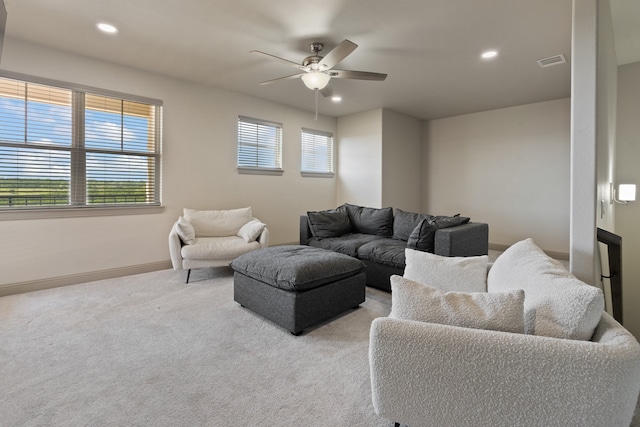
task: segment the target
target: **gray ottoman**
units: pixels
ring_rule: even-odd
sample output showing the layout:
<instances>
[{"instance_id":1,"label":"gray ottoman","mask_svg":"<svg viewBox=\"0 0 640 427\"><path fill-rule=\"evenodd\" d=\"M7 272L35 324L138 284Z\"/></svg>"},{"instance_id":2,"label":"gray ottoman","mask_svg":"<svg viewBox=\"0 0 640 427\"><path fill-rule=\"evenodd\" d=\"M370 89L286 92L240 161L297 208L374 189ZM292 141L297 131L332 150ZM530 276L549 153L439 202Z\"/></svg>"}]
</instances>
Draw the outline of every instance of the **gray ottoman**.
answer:
<instances>
[{"instance_id":1,"label":"gray ottoman","mask_svg":"<svg viewBox=\"0 0 640 427\"><path fill-rule=\"evenodd\" d=\"M234 270L234 300L245 307L298 335L305 329L331 318L347 310L358 307L365 299L366 281L363 262L349 256L326 250L307 246L287 245L261 249L250 252L235 259L230 265Z\"/></svg>"}]
</instances>

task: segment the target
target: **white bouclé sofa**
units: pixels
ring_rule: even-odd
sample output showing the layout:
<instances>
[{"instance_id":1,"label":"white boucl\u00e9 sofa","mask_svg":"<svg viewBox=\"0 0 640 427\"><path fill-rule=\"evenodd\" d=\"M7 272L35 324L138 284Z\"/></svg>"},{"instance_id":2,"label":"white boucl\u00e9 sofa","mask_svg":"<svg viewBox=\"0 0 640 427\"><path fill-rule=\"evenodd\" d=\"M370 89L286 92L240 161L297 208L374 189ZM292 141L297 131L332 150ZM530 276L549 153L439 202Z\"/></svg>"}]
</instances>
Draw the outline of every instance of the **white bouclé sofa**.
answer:
<instances>
[{"instance_id":1,"label":"white boucl\u00e9 sofa","mask_svg":"<svg viewBox=\"0 0 640 427\"><path fill-rule=\"evenodd\" d=\"M244 208L225 210L204 210L184 209L183 214L174 224L169 234L169 247L172 264L175 270L188 270L186 282L189 282L191 269L227 266L237 257L257 249L269 247L269 231L264 223L252 217L251 207Z\"/></svg>"},{"instance_id":2,"label":"white boucl\u00e9 sofa","mask_svg":"<svg viewBox=\"0 0 640 427\"><path fill-rule=\"evenodd\" d=\"M432 260L414 270L412 278L396 276L392 277L392 310L389 317L375 319L371 327L369 351L373 405L377 414L394 422L412 427L433 426L629 426L635 409L640 388L640 345L629 332L604 311L601 290L579 281L527 239L514 245L496 260L486 278L488 293L474 288L459 293L452 289L481 277L480 270L468 264L457 269L463 273L437 273L418 283L419 275L434 269Z\"/></svg>"}]
</instances>

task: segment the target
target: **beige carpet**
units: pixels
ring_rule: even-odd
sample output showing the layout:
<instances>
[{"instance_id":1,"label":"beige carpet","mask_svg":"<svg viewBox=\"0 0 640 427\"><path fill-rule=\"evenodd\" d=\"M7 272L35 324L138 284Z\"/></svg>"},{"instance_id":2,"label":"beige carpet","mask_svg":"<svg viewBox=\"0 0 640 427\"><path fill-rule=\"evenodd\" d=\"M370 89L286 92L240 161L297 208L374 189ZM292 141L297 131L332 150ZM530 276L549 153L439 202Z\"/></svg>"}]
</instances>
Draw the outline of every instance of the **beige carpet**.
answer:
<instances>
[{"instance_id":1,"label":"beige carpet","mask_svg":"<svg viewBox=\"0 0 640 427\"><path fill-rule=\"evenodd\" d=\"M371 404L367 354L369 326L374 318L387 315L390 309L390 295L368 288L367 300L361 307L296 337L233 302L232 270L224 268L192 273L192 283L184 284L185 272L163 271L0 298L0 426L389 426L390 422L376 417Z\"/></svg>"},{"instance_id":2,"label":"beige carpet","mask_svg":"<svg viewBox=\"0 0 640 427\"><path fill-rule=\"evenodd\" d=\"M185 273L168 270L0 298L0 426L335 426L390 427L392 423L376 416L372 409L367 357L369 326L374 318L388 315L390 308L390 294L367 288L367 300L361 307L296 337L233 302L232 273L229 268L193 272L191 284L184 284ZM632 425L640 425L636 416Z\"/></svg>"}]
</instances>

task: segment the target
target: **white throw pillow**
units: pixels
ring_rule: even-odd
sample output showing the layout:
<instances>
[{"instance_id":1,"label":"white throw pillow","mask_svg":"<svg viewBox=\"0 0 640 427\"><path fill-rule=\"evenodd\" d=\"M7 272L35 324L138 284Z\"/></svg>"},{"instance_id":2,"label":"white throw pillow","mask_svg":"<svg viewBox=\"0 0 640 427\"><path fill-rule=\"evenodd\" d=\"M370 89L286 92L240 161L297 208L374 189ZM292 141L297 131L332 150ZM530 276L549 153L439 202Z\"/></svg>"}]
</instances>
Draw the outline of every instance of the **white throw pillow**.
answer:
<instances>
[{"instance_id":1,"label":"white throw pillow","mask_svg":"<svg viewBox=\"0 0 640 427\"><path fill-rule=\"evenodd\" d=\"M266 226L265 224L256 219L253 219L241 227L237 234L240 237L246 242L249 243L256 240L260 235Z\"/></svg>"},{"instance_id":2,"label":"white throw pillow","mask_svg":"<svg viewBox=\"0 0 640 427\"><path fill-rule=\"evenodd\" d=\"M183 242L188 245L194 244L196 240L195 237L195 231L191 223L183 217L181 215L176 223L176 231L178 235Z\"/></svg>"},{"instance_id":3,"label":"white throw pillow","mask_svg":"<svg viewBox=\"0 0 640 427\"><path fill-rule=\"evenodd\" d=\"M184 208L184 217L194 226L196 237L222 237L235 236L241 227L252 219L251 207L227 210L212 210L202 211Z\"/></svg>"},{"instance_id":4,"label":"white throw pillow","mask_svg":"<svg viewBox=\"0 0 640 427\"><path fill-rule=\"evenodd\" d=\"M448 292L418 283L394 274L391 278L392 300L392 309L389 317L400 319L442 324L463 327L517 333L524 333L523 307L525 296L524 291L519 290L503 293L497 293L475 292L471 293L457 292Z\"/></svg>"},{"instance_id":5,"label":"white throw pillow","mask_svg":"<svg viewBox=\"0 0 640 427\"><path fill-rule=\"evenodd\" d=\"M462 257L446 257L411 249L406 247L405 252L406 264L403 277L420 283L447 291L470 292L485 292L488 263L488 256Z\"/></svg>"},{"instance_id":6,"label":"white throw pillow","mask_svg":"<svg viewBox=\"0 0 640 427\"><path fill-rule=\"evenodd\" d=\"M567 339L590 340L604 310L604 299L602 291L581 281L564 268L560 262L549 257L529 238L513 245L498 257L488 273L488 292L501 292L516 289L524 289L526 296L524 305L525 333Z\"/></svg>"}]
</instances>

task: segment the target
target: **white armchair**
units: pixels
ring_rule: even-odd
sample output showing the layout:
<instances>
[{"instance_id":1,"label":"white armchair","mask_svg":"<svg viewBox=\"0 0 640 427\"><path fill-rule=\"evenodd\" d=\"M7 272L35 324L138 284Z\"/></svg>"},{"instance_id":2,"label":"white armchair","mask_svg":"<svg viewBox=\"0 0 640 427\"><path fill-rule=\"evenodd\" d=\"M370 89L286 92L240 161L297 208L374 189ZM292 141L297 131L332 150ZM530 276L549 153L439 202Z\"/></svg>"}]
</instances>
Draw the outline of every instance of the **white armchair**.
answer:
<instances>
[{"instance_id":1,"label":"white armchair","mask_svg":"<svg viewBox=\"0 0 640 427\"><path fill-rule=\"evenodd\" d=\"M373 405L377 415L413 427L436 426L621 426L628 427L632 419L640 390L640 346L634 336L604 311L604 300L601 290L580 281L555 260L550 258L529 238L513 245L497 258L488 271L486 263L481 257L449 258L417 253L408 256L405 277L392 276L392 309L389 317L375 319L371 324L369 352ZM455 292L456 288L485 278L488 291ZM406 277L408 273L416 274L412 280Z\"/></svg>"},{"instance_id":2,"label":"white armchair","mask_svg":"<svg viewBox=\"0 0 640 427\"><path fill-rule=\"evenodd\" d=\"M269 241L269 232L266 225L251 216L251 207L242 209L201 211L189 209L184 209L184 213L174 224L169 234L169 247L172 264L175 270L188 270L186 282L189 282L191 269L225 266L242 254L258 249L268 247Z\"/></svg>"},{"instance_id":3,"label":"white armchair","mask_svg":"<svg viewBox=\"0 0 640 427\"><path fill-rule=\"evenodd\" d=\"M640 379L640 349L633 336L604 312L591 342L475 329L388 318L377 318L371 328L370 357L373 404L377 414L387 419L413 427L436 426L629 426L636 404Z\"/></svg>"}]
</instances>

